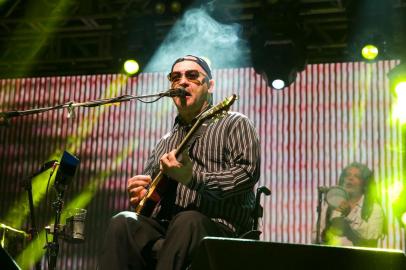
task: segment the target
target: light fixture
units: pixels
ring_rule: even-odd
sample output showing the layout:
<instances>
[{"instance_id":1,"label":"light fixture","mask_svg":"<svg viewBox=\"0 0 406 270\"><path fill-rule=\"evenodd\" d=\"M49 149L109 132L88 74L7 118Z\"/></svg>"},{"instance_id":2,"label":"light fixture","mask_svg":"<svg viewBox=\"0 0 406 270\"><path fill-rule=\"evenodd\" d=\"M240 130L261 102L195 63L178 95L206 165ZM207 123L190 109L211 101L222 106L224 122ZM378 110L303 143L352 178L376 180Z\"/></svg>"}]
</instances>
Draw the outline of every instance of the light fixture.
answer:
<instances>
[{"instance_id":1,"label":"light fixture","mask_svg":"<svg viewBox=\"0 0 406 270\"><path fill-rule=\"evenodd\" d=\"M284 88L285 86L286 85L284 80L282 79L277 78L279 79L274 79L271 84L274 89L280 90Z\"/></svg>"},{"instance_id":2,"label":"light fixture","mask_svg":"<svg viewBox=\"0 0 406 270\"><path fill-rule=\"evenodd\" d=\"M297 73L303 70L305 65L305 54L303 45L292 40L265 40L260 38L259 42L262 42L262 45L255 45L251 49L252 64L256 72L262 75L269 86L276 90L280 90L292 84L295 80L297 76Z\"/></svg>"},{"instance_id":3,"label":"light fixture","mask_svg":"<svg viewBox=\"0 0 406 270\"><path fill-rule=\"evenodd\" d=\"M379 50L377 46L372 44L368 44L364 46L363 47L361 51L361 55L362 55L364 59L371 60L375 60L379 53Z\"/></svg>"},{"instance_id":4,"label":"light fixture","mask_svg":"<svg viewBox=\"0 0 406 270\"><path fill-rule=\"evenodd\" d=\"M127 75L131 76L135 74L139 71L140 67L137 61L133 59L129 59L125 61L123 66L124 70Z\"/></svg>"},{"instance_id":5,"label":"light fixture","mask_svg":"<svg viewBox=\"0 0 406 270\"><path fill-rule=\"evenodd\" d=\"M390 85L390 89L395 98L394 101L395 101L394 106L392 112L392 119L397 121L401 124L406 124L406 62L402 62L392 69L387 75L389 79Z\"/></svg>"},{"instance_id":6,"label":"light fixture","mask_svg":"<svg viewBox=\"0 0 406 270\"><path fill-rule=\"evenodd\" d=\"M394 215L402 225L406 228L406 188L403 188L402 192L399 195L397 199L393 202L392 206Z\"/></svg>"},{"instance_id":7,"label":"light fixture","mask_svg":"<svg viewBox=\"0 0 406 270\"><path fill-rule=\"evenodd\" d=\"M393 9L390 1L374 0L359 0L357 1L352 1L347 8L349 23L348 53L352 60L361 60L372 61L390 58L393 38Z\"/></svg>"},{"instance_id":8,"label":"light fixture","mask_svg":"<svg viewBox=\"0 0 406 270\"><path fill-rule=\"evenodd\" d=\"M130 76L138 73L145 67L158 45L158 41L156 35L156 28L154 22L154 15L141 15L134 13L130 13L115 24L115 35L113 35L113 40L112 47L114 51L115 63L118 72L123 72Z\"/></svg>"},{"instance_id":9,"label":"light fixture","mask_svg":"<svg viewBox=\"0 0 406 270\"><path fill-rule=\"evenodd\" d=\"M177 14L181 12L182 10L182 5L179 1L175 0L170 3L170 8L173 13Z\"/></svg>"},{"instance_id":10,"label":"light fixture","mask_svg":"<svg viewBox=\"0 0 406 270\"><path fill-rule=\"evenodd\" d=\"M390 81L390 87L392 92L397 96L401 95L406 92L406 60L401 60L401 63L399 64L391 70L389 71L387 75Z\"/></svg>"},{"instance_id":11,"label":"light fixture","mask_svg":"<svg viewBox=\"0 0 406 270\"><path fill-rule=\"evenodd\" d=\"M402 223L405 228L406 226L406 212L404 213L403 214L401 218Z\"/></svg>"},{"instance_id":12,"label":"light fixture","mask_svg":"<svg viewBox=\"0 0 406 270\"><path fill-rule=\"evenodd\" d=\"M296 1L272 1L255 15L253 21L254 25L250 39L251 59L253 67L257 73L261 74L266 81L268 85L274 89L279 90L289 86L295 81L298 72L304 70L306 59L306 53L304 41L304 32L297 23L300 5Z\"/></svg>"},{"instance_id":13,"label":"light fixture","mask_svg":"<svg viewBox=\"0 0 406 270\"><path fill-rule=\"evenodd\" d=\"M160 1L156 3L154 7L155 11L156 14L158 15L162 15L164 14L166 10L166 6L164 2Z\"/></svg>"},{"instance_id":14,"label":"light fixture","mask_svg":"<svg viewBox=\"0 0 406 270\"><path fill-rule=\"evenodd\" d=\"M376 33L377 29L372 29L367 27L362 31L354 38L354 42L352 46L353 53L355 59L360 59L368 61L373 61L381 59L385 59L388 55L389 51L388 44L389 37L382 33Z\"/></svg>"}]
</instances>

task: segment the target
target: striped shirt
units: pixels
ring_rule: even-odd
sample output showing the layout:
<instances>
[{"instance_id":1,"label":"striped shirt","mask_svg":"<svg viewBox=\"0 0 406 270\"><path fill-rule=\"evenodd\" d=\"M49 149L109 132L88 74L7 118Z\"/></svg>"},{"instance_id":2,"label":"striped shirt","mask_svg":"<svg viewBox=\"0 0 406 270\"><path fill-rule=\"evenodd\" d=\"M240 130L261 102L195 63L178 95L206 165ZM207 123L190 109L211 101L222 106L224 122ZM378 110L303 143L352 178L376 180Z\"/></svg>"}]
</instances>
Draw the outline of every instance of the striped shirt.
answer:
<instances>
[{"instance_id":1,"label":"striped shirt","mask_svg":"<svg viewBox=\"0 0 406 270\"><path fill-rule=\"evenodd\" d=\"M244 115L234 112L229 112L219 117L212 118L202 124L208 126L204 128L202 133L193 140L188 152L193 164L192 180L186 185L179 183L175 186L176 192L174 199L174 204L177 209L194 209L204 214L213 220L224 224L238 233L244 232L250 229L253 221L251 216L254 206L254 194L253 189L260 176L260 166L259 141L257 133L251 121ZM162 155L176 148L192 126L183 124L178 116L172 129L169 133L162 137L152 152L145 166L144 174L154 177L159 171L159 160ZM162 205L158 204L152 216L158 217Z\"/></svg>"}]
</instances>

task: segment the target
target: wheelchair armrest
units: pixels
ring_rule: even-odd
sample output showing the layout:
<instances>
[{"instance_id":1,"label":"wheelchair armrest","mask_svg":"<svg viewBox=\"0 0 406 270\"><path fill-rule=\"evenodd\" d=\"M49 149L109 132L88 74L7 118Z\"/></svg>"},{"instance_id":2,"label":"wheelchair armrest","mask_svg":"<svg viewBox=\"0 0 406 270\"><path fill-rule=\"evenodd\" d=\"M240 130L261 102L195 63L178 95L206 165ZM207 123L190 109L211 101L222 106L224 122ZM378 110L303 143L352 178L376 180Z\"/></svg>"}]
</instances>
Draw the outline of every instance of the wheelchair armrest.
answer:
<instances>
[{"instance_id":1,"label":"wheelchair armrest","mask_svg":"<svg viewBox=\"0 0 406 270\"><path fill-rule=\"evenodd\" d=\"M271 195L271 191L265 186L261 186L257 188L257 189L255 197L255 204L254 209L252 213L252 217L254 220L254 222L252 227L252 231L257 231L258 229L258 222L259 218L263 217L263 208L260 203L262 193L263 193L267 196Z\"/></svg>"}]
</instances>

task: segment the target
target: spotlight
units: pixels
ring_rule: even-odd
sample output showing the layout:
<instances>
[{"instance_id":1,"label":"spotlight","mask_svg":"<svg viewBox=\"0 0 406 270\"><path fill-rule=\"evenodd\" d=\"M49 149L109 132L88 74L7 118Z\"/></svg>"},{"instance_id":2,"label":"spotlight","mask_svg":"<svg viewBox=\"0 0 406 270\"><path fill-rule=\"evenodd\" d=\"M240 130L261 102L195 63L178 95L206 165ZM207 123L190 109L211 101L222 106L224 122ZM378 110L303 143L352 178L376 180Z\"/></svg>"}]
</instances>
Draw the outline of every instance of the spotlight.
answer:
<instances>
[{"instance_id":1,"label":"spotlight","mask_svg":"<svg viewBox=\"0 0 406 270\"><path fill-rule=\"evenodd\" d=\"M379 54L379 50L378 50L377 46L371 44L367 44L362 48L361 53L364 59L370 60L374 60L378 55Z\"/></svg>"},{"instance_id":2,"label":"spotlight","mask_svg":"<svg viewBox=\"0 0 406 270\"><path fill-rule=\"evenodd\" d=\"M136 74L139 70L139 65L136 60L130 59L128 60L126 60L123 66L126 74L131 76L132 75Z\"/></svg>"},{"instance_id":3,"label":"spotlight","mask_svg":"<svg viewBox=\"0 0 406 270\"><path fill-rule=\"evenodd\" d=\"M397 96L406 96L406 80L404 81L403 81L396 83L395 88L395 92Z\"/></svg>"},{"instance_id":4,"label":"spotlight","mask_svg":"<svg viewBox=\"0 0 406 270\"><path fill-rule=\"evenodd\" d=\"M306 59L306 54L303 31L297 23L299 19L300 4L299 1L271 1L262 9L254 15L253 22L253 29L250 38L250 46L252 65L256 72L262 75L270 87L278 90L287 87L295 81L298 72L304 70Z\"/></svg>"},{"instance_id":5,"label":"spotlight","mask_svg":"<svg viewBox=\"0 0 406 270\"><path fill-rule=\"evenodd\" d=\"M180 13L182 9L182 6L180 2L178 1L172 1L170 5L171 11L174 13Z\"/></svg>"},{"instance_id":6,"label":"spotlight","mask_svg":"<svg viewBox=\"0 0 406 270\"><path fill-rule=\"evenodd\" d=\"M285 87L285 83L284 80L280 79L276 79L272 81L272 87L275 89L279 90L284 88Z\"/></svg>"},{"instance_id":7,"label":"spotlight","mask_svg":"<svg viewBox=\"0 0 406 270\"><path fill-rule=\"evenodd\" d=\"M391 89L397 97L403 93L405 93L406 87L406 61L402 60L400 64L393 68L387 75L390 81L390 85Z\"/></svg>"},{"instance_id":8,"label":"spotlight","mask_svg":"<svg viewBox=\"0 0 406 270\"><path fill-rule=\"evenodd\" d=\"M403 200L403 202L395 204L393 207L393 210L396 218L397 218L401 225L405 227L406 229L406 212L405 203Z\"/></svg>"},{"instance_id":9,"label":"spotlight","mask_svg":"<svg viewBox=\"0 0 406 270\"><path fill-rule=\"evenodd\" d=\"M304 48L300 45L296 45L293 40L277 41L264 40L262 46L256 46L251 50L252 62L255 71L263 76L269 86L277 90L279 90L292 84L295 80L298 72L303 70L305 65Z\"/></svg>"},{"instance_id":10,"label":"spotlight","mask_svg":"<svg viewBox=\"0 0 406 270\"><path fill-rule=\"evenodd\" d=\"M406 67L406 63L401 63L390 71L387 75L390 81L390 88L396 99L392 113L392 118L402 124L406 123Z\"/></svg>"},{"instance_id":11,"label":"spotlight","mask_svg":"<svg viewBox=\"0 0 406 270\"><path fill-rule=\"evenodd\" d=\"M385 59L390 58L392 42L393 40L393 23L392 19L393 11L391 1L375 0L359 0L357 1L350 1L347 7L347 11L349 20L349 40L348 38L349 54L353 60L361 60L374 61L380 59Z\"/></svg>"},{"instance_id":12,"label":"spotlight","mask_svg":"<svg viewBox=\"0 0 406 270\"><path fill-rule=\"evenodd\" d=\"M157 2L155 5L155 13L159 15L163 15L165 13L166 9L166 7L164 3L162 2Z\"/></svg>"},{"instance_id":13,"label":"spotlight","mask_svg":"<svg viewBox=\"0 0 406 270\"><path fill-rule=\"evenodd\" d=\"M387 42L388 38L380 33L374 33L373 30L366 29L364 33L360 33L356 39L353 45L352 44L356 59L363 59L368 61L372 61L384 58L388 56L388 46Z\"/></svg>"},{"instance_id":14,"label":"spotlight","mask_svg":"<svg viewBox=\"0 0 406 270\"><path fill-rule=\"evenodd\" d=\"M394 215L403 226L406 226L406 187L402 184L403 185L399 186L400 190L401 191L394 195L398 195L394 199L392 203L392 207Z\"/></svg>"}]
</instances>

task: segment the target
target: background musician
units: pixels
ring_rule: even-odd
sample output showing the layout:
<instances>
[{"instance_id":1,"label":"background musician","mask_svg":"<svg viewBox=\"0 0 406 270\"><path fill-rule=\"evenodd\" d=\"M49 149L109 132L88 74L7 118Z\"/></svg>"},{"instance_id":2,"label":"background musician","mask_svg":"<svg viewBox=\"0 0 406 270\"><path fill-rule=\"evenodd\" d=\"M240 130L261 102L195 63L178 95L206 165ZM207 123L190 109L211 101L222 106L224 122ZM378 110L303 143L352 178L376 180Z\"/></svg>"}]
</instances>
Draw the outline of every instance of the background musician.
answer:
<instances>
[{"instance_id":1,"label":"background musician","mask_svg":"<svg viewBox=\"0 0 406 270\"><path fill-rule=\"evenodd\" d=\"M163 198L156 206L152 216L139 215L134 212L122 212L112 218L106 233L99 261L99 269L180 269L184 269L188 266L201 239L205 236L214 236L233 237L249 229L252 222L250 214L254 206L254 197L253 188L259 179L260 165L258 136L251 122L242 114L231 112L205 121L184 152L176 159L174 151L192 126L197 116L211 106L214 83L210 68L204 59L190 55L176 60L168 76L172 88L183 87L189 95L183 97L174 97L173 101L178 111L172 130L160 139L148 159L143 173L128 180L129 203L135 207L146 194L148 186L161 169L169 186Z\"/></svg>"},{"instance_id":2,"label":"background musician","mask_svg":"<svg viewBox=\"0 0 406 270\"><path fill-rule=\"evenodd\" d=\"M353 162L344 168L339 178L339 186L343 188L348 194L348 199L342 201L340 205L335 209L326 203L323 206L321 214L321 242L325 244L347 246L357 246L376 247L379 239L383 237L386 231L386 225L384 213L378 200L372 172L366 165L357 162Z\"/></svg>"}]
</instances>

